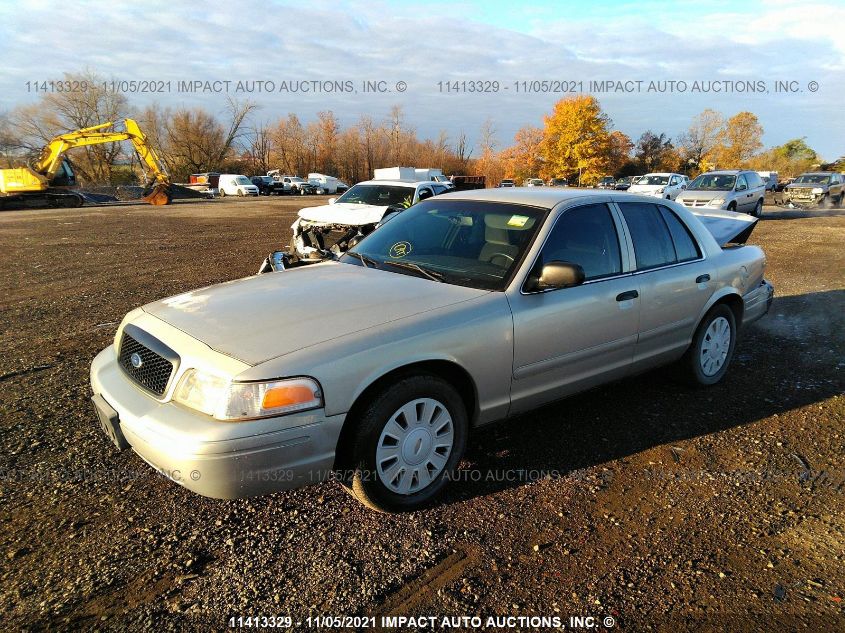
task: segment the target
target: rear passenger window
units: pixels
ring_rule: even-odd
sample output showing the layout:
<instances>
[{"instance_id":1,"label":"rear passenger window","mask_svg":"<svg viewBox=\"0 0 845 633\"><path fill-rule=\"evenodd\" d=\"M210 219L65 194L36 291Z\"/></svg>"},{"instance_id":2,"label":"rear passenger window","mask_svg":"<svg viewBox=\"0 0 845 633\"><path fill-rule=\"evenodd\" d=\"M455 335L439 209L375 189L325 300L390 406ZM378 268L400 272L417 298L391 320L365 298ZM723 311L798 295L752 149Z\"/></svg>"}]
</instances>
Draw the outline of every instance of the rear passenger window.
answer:
<instances>
[{"instance_id":1,"label":"rear passenger window","mask_svg":"<svg viewBox=\"0 0 845 633\"><path fill-rule=\"evenodd\" d=\"M562 261L581 265L585 272L585 279L590 280L615 275L621 273L621 253L616 228L607 204L593 204L574 208L566 211L556 223L542 251L540 261L541 266L552 261Z\"/></svg>"},{"instance_id":2,"label":"rear passenger window","mask_svg":"<svg viewBox=\"0 0 845 633\"><path fill-rule=\"evenodd\" d=\"M642 270L672 264L677 261L674 246L669 230L656 205L650 203L632 202L620 202L619 206L630 231L635 251L637 269Z\"/></svg>"},{"instance_id":3,"label":"rear passenger window","mask_svg":"<svg viewBox=\"0 0 845 633\"><path fill-rule=\"evenodd\" d=\"M683 262L697 259L701 256L698 248L688 229L676 215L666 207L659 205L660 212L669 229L675 249L677 262Z\"/></svg>"}]
</instances>

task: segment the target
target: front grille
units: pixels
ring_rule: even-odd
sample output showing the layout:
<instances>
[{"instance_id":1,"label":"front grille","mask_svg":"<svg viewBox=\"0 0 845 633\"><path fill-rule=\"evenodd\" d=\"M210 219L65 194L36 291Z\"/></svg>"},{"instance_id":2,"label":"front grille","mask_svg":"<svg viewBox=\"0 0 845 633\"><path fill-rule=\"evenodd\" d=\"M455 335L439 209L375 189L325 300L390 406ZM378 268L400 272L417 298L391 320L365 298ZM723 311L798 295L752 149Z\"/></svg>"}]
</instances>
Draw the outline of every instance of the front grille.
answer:
<instances>
[{"instance_id":1,"label":"front grille","mask_svg":"<svg viewBox=\"0 0 845 633\"><path fill-rule=\"evenodd\" d=\"M138 341L135 337L124 331L121 341L118 357L118 363L129 377L141 387L158 396L162 396L165 392L171 376L174 370L174 363L152 349ZM140 359L141 363L138 368L133 365L132 360L135 353Z\"/></svg>"},{"instance_id":2,"label":"front grille","mask_svg":"<svg viewBox=\"0 0 845 633\"><path fill-rule=\"evenodd\" d=\"M813 198L812 188L794 188L789 191L790 196L796 198Z\"/></svg>"},{"instance_id":3,"label":"front grille","mask_svg":"<svg viewBox=\"0 0 845 633\"><path fill-rule=\"evenodd\" d=\"M683 204L688 207L705 207L709 203L710 199L683 199Z\"/></svg>"}]
</instances>

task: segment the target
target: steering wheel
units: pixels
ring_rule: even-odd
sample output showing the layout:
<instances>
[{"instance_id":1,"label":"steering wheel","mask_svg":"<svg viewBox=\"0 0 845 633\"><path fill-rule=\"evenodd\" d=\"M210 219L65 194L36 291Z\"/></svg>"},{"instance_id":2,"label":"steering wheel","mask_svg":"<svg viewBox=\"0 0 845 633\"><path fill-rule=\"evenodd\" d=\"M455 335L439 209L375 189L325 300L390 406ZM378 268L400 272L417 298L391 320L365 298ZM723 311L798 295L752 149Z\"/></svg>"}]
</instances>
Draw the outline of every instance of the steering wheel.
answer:
<instances>
[{"instance_id":1,"label":"steering wheel","mask_svg":"<svg viewBox=\"0 0 845 633\"><path fill-rule=\"evenodd\" d=\"M501 252L497 252L488 257L487 261L493 265L495 259L499 257L506 258L511 263L515 262L515 258L509 254ZM505 266L509 265L506 262Z\"/></svg>"}]
</instances>

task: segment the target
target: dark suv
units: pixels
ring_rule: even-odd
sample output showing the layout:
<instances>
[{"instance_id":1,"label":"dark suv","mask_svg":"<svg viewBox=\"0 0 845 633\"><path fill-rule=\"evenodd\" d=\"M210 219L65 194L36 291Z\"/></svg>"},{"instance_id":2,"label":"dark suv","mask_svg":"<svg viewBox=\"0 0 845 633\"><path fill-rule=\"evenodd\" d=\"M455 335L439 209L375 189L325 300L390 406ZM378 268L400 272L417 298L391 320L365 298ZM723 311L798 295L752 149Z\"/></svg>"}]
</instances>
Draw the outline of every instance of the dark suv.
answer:
<instances>
[{"instance_id":1,"label":"dark suv","mask_svg":"<svg viewBox=\"0 0 845 633\"><path fill-rule=\"evenodd\" d=\"M284 192L284 186L282 183L275 181L271 176L254 176L249 179L259 190L259 195L282 195Z\"/></svg>"},{"instance_id":2,"label":"dark suv","mask_svg":"<svg viewBox=\"0 0 845 633\"><path fill-rule=\"evenodd\" d=\"M845 188L843 188L843 175L836 172L812 172L803 174L785 188L784 193L784 203L796 206L841 206L845 195Z\"/></svg>"}]
</instances>

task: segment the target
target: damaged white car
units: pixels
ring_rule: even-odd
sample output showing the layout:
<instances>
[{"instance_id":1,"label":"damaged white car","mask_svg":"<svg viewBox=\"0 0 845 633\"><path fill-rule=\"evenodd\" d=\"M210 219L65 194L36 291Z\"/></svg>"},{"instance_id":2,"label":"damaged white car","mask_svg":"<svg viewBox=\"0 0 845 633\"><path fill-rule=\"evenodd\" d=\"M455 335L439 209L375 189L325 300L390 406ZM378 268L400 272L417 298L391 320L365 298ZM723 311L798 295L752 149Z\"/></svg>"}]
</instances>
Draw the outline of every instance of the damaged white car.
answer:
<instances>
[{"instance_id":1,"label":"damaged white car","mask_svg":"<svg viewBox=\"0 0 845 633\"><path fill-rule=\"evenodd\" d=\"M346 251L353 244L349 243L368 235L380 223L393 214L400 212L418 202L447 191L446 187L438 183L427 181L373 180L356 184L337 199L330 199L327 205L305 208L299 211L297 220L292 225L293 234L289 255L296 259L307 261L318 261L332 258Z\"/></svg>"}]
</instances>

